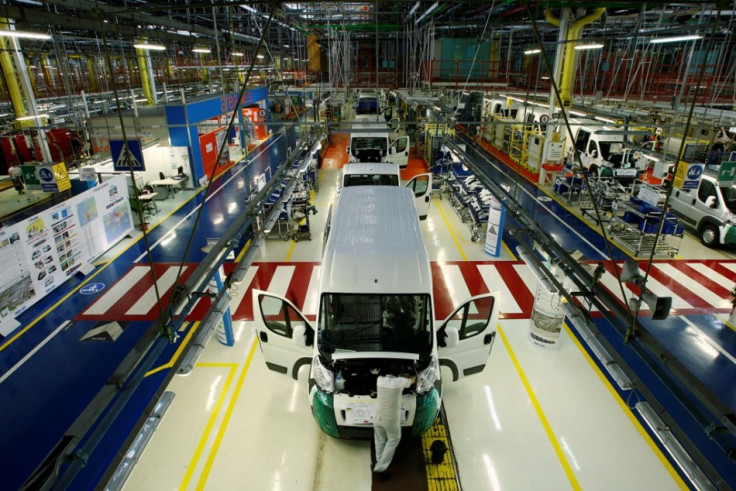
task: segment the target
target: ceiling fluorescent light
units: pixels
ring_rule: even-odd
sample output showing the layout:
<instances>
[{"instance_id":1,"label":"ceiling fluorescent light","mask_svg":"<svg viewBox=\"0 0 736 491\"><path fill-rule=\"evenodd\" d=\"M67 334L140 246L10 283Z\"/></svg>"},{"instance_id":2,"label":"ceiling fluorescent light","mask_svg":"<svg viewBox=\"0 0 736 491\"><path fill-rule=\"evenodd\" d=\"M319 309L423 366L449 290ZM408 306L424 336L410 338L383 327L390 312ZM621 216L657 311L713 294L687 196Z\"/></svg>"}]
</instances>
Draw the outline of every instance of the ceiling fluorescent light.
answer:
<instances>
[{"instance_id":1,"label":"ceiling fluorescent light","mask_svg":"<svg viewBox=\"0 0 736 491\"><path fill-rule=\"evenodd\" d=\"M420 22L429 14L435 9L436 9L438 5L438 1L436 1L433 5L429 7L427 11L418 18L415 22L416 25Z\"/></svg>"},{"instance_id":2,"label":"ceiling fluorescent light","mask_svg":"<svg viewBox=\"0 0 736 491\"><path fill-rule=\"evenodd\" d=\"M702 39L703 35L685 35L681 36L677 36L658 38L652 39L649 43L656 44L685 41L695 40Z\"/></svg>"},{"instance_id":3,"label":"ceiling fluorescent light","mask_svg":"<svg viewBox=\"0 0 736 491\"><path fill-rule=\"evenodd\" d=\"M419 6L420 5L420 1L417 1L414 5L409 12L407 17L411 17L415 12Z\"/></svg>"},{"instance_id":4,"label":"ceiling fluorescent light","mask_svg":"<svg viewBox=\"0 0 736 491\"><path fill-rule=\"evenodd\" d=\"M259 53L256 57L259 59L263 59L264 57L264 55L260 54Z\"/></svg>"},{"instance_id":5,"label":"ceiling fluorescent light","mask_svg":"<svg viewBox=\"0 0 736 491\"><path fill-rule=\"evenodd\" d=\"M211 50L208 48L196 48L191 50L195 53L207 54L211 53Z\"/></svg>"},{"instance_id":6,"label":"ceiling fluorescent light","mask_svg":"<svg viewBox=\"0 0 736 491\"><path fill-rule=\"evenodd\" d=\"M150 50L162 51L166 49L165 46L161 45L153 44L134 44L133 47L137 49Z\"/></svg>"},{"instance_id":7,"label":"ceiling fluorescent light","mask_svg":"<svg viewBox=\"0 0 736 491\"><path fill-rule=\"evenodd\" d=\"M589 44L583 44L575 46L574 50L584 50L599 49L603 47L605 45L598 43L591 43Z\"/></svg>"},{"instance_id":8,"label":"ceiling fluorescent light","mask_svg":"<svg viewBox=\"0 0 736 491\"><path fill-rule=\"evenodd\" d=\"M50 35L43 33L26 32L22 31L8 30L0 30L0 36L26 39L30 39L47 40L51 39Z\"/></svg>"},{"instance_id":9,"label":"ceiling fluorescent light","mask_svg":"<svg viewBox=\"0 0 736 491\"><path fill-rule=\"evenodd\" d=\"M240 52L233 52L232 55L233 56L241 57L244 56L244 53Z\"/></svg>"},{"instance_id":10,"label":"ceiling fluorescent light","mask_svg":"<svg viewBox=\"0 0 736 491\"><path fill-rule=\"evenodd\" d=\"M16 118L16 121L23 121L37 119L48 118L50 114L37 114L39 115L35 115L20 117Z\"/></svg>"},{"instance_id":11,"label":"ceiling fluorescent light","mask_svg":"<svg viewBox=\"0 0 736 491\"><path fill-rule=\"evenodd\" d=\"M537 54L541 53L541 49L530 49L524 51L524 55L528 55Z\"/></svg>"}]
</instances>

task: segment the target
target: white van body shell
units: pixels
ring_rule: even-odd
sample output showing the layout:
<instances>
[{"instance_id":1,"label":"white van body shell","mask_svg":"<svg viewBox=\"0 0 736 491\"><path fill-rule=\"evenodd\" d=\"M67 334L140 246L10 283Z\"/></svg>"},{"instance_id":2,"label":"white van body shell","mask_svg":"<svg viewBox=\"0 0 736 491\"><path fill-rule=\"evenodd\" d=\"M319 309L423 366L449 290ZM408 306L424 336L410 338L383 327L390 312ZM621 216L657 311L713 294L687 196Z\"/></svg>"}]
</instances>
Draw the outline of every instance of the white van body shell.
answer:
<instances>
[{"instance_id":1,"label":"white van body shell","mask_svg":"<svg viewBox=\"0 0 736 491\"><path fill-rule=\"evenodd\" d=\"M720 245L736 246L736 184L724 185L719 185L716 176L707 172L702 174L696 189L684 189L676 188L672 190L669 202L670 209L681 218L683 222L696 231L702 243L709 247Z\"/></svg>"},{"instance_id":2,"label":"white van body shell","mask_svg":"<svg viewBox=\"0 0 736 491\"><path fill-rule=\"evenodd\" d=\"M408 165L409 153L411 141L408 135L398 137L392 140L395 130L398 125L398 120L392 120L387 123L382 115L360 115L354 121L348 146L346 150L349 156L349 162L371 161L378 162L391 162L405 169ZM366 148L369 153L364 153Z\"/></svg>"},{"instance_id":3,"label":"white van body shell","mask_svg":"<svg viewBox=\"0 0 736 491\"><path fill-rule=\"evenodd\" d=\"M402 426L414 434L420 434L430 427L440 409L442 389L439 365L449 367L453 380L482 371L492 348L498 317L498 294L487 294L474 297L457 309L439 328L435 330L432 272L418 217L411 209L412 194L402 187L382 186L354 186L342 190L332 221L320 271L319 304L316 324L311 323L290 301L281 296L258 290L252 292L256 332L268 369L297 378L301 366L310 365L309 397L313 415L322 430L335 437L372 437L372 417L356 420L355 413L369 414L375 406L375 377L390 364L401 363L418 381L402 395ZM413 299L418 307L410 323L411 349L398 349L399 344L384 337L387 319L392 319L383 300ZM347 376L342 388L338 382L344 371Z\"/></svg>"},{"instance_id":4,"label":"white van body shell","mask_svg":"<svg viewBox=\"0 0 736 491\"><path fill-rule=\"evenodd\" d=\"M342 174L340 184L337 191L339 197L341 188L359 185L378 185L401 186L400 168L395 164L391 163L351 163L342 167ZM427 218L431 201L432 173L423 173L415 176L404 185L413 191L415 204L419 218L423 220Z\"/></svg>"}]
</instances>

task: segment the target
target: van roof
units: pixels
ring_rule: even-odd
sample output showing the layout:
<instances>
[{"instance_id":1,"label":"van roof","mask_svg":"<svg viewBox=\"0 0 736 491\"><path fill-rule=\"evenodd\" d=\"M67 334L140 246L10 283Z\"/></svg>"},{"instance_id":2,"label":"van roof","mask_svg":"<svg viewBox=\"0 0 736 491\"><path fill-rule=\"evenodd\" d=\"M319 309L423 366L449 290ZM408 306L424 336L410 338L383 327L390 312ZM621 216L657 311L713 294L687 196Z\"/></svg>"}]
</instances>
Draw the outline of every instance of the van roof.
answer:
<instances>
[{"instance_id":1,"label":"van roof","mask_svg":"<svg viewBox=\"0 0 736 491\"><path fill-rule=\"evenodd\" d=\"M350 163L343 166L343 174L364 174L381 175L385 174L400 175L400 171L398 165L394 163L363 163L358 162L354 163Z\"/></svg>"},{"instance_id":2,"label":"van roof","mask_svg":"<svg viewBox=\"0 0 736 491\"><path fill-rule=\"evenodd\" d=\"M342 293L427 293L432 294L432 281L429 260L411 190L403 187L383 186L356 186L342 189L334 210L329 236L325 249L321 271L321 292Z\"/></svg>"}]
</instances>

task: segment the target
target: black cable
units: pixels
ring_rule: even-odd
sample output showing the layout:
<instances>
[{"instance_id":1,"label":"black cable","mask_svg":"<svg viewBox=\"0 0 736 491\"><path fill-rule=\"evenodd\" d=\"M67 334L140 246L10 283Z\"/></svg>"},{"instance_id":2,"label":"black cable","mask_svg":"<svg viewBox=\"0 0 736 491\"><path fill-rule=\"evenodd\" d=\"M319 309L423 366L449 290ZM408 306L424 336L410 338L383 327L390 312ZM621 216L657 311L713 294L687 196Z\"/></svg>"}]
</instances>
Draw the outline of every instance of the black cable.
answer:
<instances>
[{"instance_id":1,"label":"black cable","mask_svg":"<svg viewBox=\"0 0 736 491\"><path fill-rule=\"evenodd\" d=\"M199 222L204 209L204 203L214 180L218 166L217 164L213 168L206 187L203 193L203 202L199 207L195 220L178 268L176 277L174 281L174 289L181 285L178 283L183 271L187 256L193 242L197 228ZM239 93L237 101L228 125L225 131L227 135L233 126L243 97L247 89L247 86L257 57L253 55L249 68ZM166 310L161 310L162 329L169 339L173 341L175 335L171 325L172 316L170 311L175 295L171 295ZM256 55L263 44L273 17L273 7L266 25L263 31L255 51ZM218 164L227 146L227 138L224 138L218 152L216 161Z\"/></svg>"},{"instance_id":2,"label":"black cable","mask_svg":"<svg viewBox=\"0 0 736 491\"><path fill-rule=\"evenodd\" d=\"M94 13L100 29L104 51L105 62L111 75L111 81L113 94L116 102L116 110L121 126L121 131L123 139L123 164L128 166L132 183L134 194L134 198L137 202L138 214L140 222L144 222L143 211L138 198L139 192L136 183L135 176L131 162L131 154L128 143L125 124L123 118L116 80L115 79L109 47L107 40L105 24L103 21L104 13L100 8L97 0L95 0L95 9ZM159 290L147 232L144 227L142 231L148 262L151 274L153 278L153 285L156 297L156 303L161 313L162 311L161 296ZM141 76L143 76L142 69Z\"/></svg>"},{"instance_id":3,"label":"black cable","mask_svg":"<svg viewBox=\"0 0 736 491\"><path fill-rule=\"evenodd\" d=\"M574 157L579 168L583 169L582 175L588 196L593 206L596 221L600 228L600 232L604 240L608 257L611 262L614 275L618 281L621 294L629 314L632 324L637 324L636 317L632 313L626 300L626 293L623 284L620 279L620 273L615 263L612 247L606 233L601 214L592 193L592 189L588 180L588 171L584 169L580 155L578 152L573 151ZM550 80L567 132L567 137L574 141L574 136L568 118L566 109L562 101L553 68L545 51L543 42L537 26L536 18L532 13L528 4L526 8L531 20L534 33L541 51L541 55L550 74ZM574 60L564 60L565 63L570 63ZM632 325L629 329L633 329Z\"/></svg>"}]
</instances>

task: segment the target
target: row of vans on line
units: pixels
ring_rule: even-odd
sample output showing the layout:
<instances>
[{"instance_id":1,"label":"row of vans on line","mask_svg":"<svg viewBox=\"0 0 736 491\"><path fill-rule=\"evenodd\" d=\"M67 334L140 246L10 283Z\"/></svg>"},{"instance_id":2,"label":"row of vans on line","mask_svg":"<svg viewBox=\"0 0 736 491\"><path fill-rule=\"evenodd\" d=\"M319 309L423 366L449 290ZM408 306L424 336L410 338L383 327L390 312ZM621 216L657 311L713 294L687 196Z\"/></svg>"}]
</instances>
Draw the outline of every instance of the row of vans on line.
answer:
<instances>
[{"instance_id":1,"label":"row of vans on line","mask_svg":"<svg viewBox=\"0 0 736 491\"><path fill-rule=\"evenodd\" d=\"M499 305L498 294L485 294L470 299L457 309L442 324L436 325L431 268L411 190L397 185L348 185L341 190L332 216L320 270L318 307L315 321L311 321L291 302L282 296L259 290L253 292L256 333L268 369L297 379L301 368L308 367L308 397L314 419L324 432L335 437L373 437L372 419L376 404L376 379L397 363L417 381L401 395L401 424L405 432L420 436L432 425L440 409L444 381L449 375L453 381L483 371L495 339Z\"/></svg>"}]
</instances>

